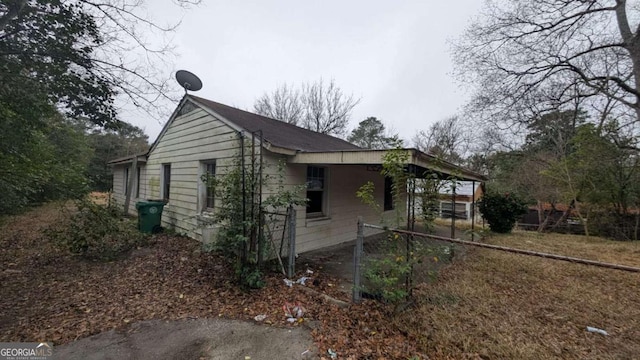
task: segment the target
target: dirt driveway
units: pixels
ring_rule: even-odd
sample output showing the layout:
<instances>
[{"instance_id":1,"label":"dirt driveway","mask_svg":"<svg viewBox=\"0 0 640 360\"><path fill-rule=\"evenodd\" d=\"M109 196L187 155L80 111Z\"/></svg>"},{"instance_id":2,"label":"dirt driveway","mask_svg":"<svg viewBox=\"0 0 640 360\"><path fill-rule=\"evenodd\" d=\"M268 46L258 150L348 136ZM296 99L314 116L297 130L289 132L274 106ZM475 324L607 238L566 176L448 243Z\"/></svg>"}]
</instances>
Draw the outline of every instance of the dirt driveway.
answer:
<instances>
[{"instance_id":1,"label":"dirt driveway","mask_svg":"<svg viewBox=\"0 0 640 360\"><path fill-rule=\"evenodd\" d=\"M79 360L106 359L211 359L215 360L238 359L307 359L315 357L317 353L309 332L303 328L288 329L263 326L244 321L221 319L194 319L190 320L164 321L160 320L145 321L133 324L127 329L119 331L112 330L54 348L54 354L57 359Z\"/></svg>"}]
</instances>

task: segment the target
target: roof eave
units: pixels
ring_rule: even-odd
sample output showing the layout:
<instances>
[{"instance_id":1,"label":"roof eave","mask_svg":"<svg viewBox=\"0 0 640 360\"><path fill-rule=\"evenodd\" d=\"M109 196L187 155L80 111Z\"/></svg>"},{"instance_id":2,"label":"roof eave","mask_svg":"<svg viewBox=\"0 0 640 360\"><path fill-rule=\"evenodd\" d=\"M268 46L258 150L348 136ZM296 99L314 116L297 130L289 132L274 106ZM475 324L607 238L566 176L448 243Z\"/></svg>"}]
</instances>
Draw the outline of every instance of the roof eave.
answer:
<instances>
[{"instance_id":1,"label":"roof eave","mask_svg":"<svg viewBox=\"0 0 640 360\"><path fill-rule=\"evenodd\" d=\"M416 161L426 164L423 167L448 174L454 178L458 178L462 180L483 182L489 179L486 176L472 171L420 151L415 149L409 149L413 154L413 156L419 160Z\"/></svg>"},{"instance_id":2,"label":"roof eave","mask_svg":"<svg viewBox=\"0 0 640 360\"><path fill-rule=\"evenodd\" d=\"M382 165L385 153L390 150L342 150L340 151L312 152L298 152L287 162L292 163L303 164L368 165ZM484 176L439 159L414 149L401 149L409 154L409 164L429 169L448 176L465 180L482 182L488 179Z\"/></svg>"},{"instance_id":3,"label":"roof eave","mask_svg":"<svg viewBox=\"0 0 640 360\"><path fill-rule=\"evenodd\" d=\"M133 156L126 158L122 158L109 161L107 164L112 166L117 165L121 165L131 163L133 162L134 156ZM137 158L137 162L140 163L146 163L147 159L145 155L138 155Z\"/></svg>"},{"instance_id":4,"label":"roof eave","mask_svg":"<svg viewBox=\"0 0 640 360\"><path fill-rule=\"evenodd\" d=\"M265 140L263 143L265 149L271 152L284 155L291 156L295 155L299 152L295 150L283 147L274 145Z\"/></svg>"}]
</instances>

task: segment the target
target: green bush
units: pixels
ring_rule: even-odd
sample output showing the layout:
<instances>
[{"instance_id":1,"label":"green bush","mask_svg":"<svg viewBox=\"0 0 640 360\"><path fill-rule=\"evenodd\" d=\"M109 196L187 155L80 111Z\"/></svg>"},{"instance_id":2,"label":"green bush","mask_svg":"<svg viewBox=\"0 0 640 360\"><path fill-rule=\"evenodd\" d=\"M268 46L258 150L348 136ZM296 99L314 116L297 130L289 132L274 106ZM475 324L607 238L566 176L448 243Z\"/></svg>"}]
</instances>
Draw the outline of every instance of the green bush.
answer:
<instances>
[{"instance_id":1,"label":"green bush","mask_svg":"<svg viewBox=\"0 0 640 360\"><path fill-rule=\"evenodd\" d=\"M263 278L264 276L261 270L257 267L245 266L235 270L240 274L240 283L244 286L250 289L258 289L263 288L266 284Z\"/></svg>"},{"instance_id":2,"label":"green bush","mask_svg":"<svg viewBox=\"0 0 640 360\"><path fill-rule=\"evenodd\" d=\"M119 206L114 205L108 206L99 205L88 199L76 200L77 211L73 212L67 219L47 230L46 234L55 244L64 250L87 258L103 260L112 260L121 254L137 246L146 245L149 236L138 232L132 220L125 218Z\"/></svg>"},{"instance_id":3,"label":"green bush","mask_svg":"<svg viewBox=\"0 0 640 360\"><path fill-rule=\"evenodd\" d=\"M483 197L479 204L479 209L483 216L488 222L491 231L498 233L510 233L519 217L527 212L527 207L524 201L515 195L508 193L496 193L488 192Z\"/></svg>"},{"instance_id":4,"label":"green bush","mask_svg":"<svg viewBox=\"0 0 640 360\"><path fill-rule=\"evenodd\" d=\"M380 299L387 303L398 305L403 301L408 299L415 281L421 281L430 280L435 276L435 272L429 269L435 262L440 261L450 262L454 255L452 246L435 246L419 239L408 239L405 235L389 232L384 241L376 244L376 249L367 254L363 262L362 274L364 279L363 292ZM412 247L407 251L407 241Z\"/></svg>"},{"instance_id":5,"label":"green bush","mask_svg":"<svg viewBox=\"0 0 640 360\"><path fill-rule=\"evenodd\" d=\"M370 292L375 296L379 296L384 302L395 304L407 299L409 292L405 282L411 271L411 264L400 259L396 260L389 257L375 260L370 259L366 262L364 276L368 283L366 288L366 292Z\"/></svg>"}]
</instances>

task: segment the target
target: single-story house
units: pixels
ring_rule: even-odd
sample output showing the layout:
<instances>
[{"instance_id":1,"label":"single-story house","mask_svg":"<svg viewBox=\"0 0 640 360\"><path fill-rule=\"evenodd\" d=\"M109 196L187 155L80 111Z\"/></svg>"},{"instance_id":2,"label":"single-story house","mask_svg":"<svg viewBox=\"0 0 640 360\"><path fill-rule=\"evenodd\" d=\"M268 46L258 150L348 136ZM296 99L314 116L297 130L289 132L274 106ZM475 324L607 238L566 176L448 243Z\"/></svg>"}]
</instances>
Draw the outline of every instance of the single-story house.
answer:
<instances>
[{"instance_id":1,"label":"single-story house","mask_svg":"<svg viewBox=\"0 0 640 360\"><path fill-rule=\"evenodd\" d=\"M481 215L478 210L477 203L482 197L483 193L482 187L480 182L470 181L456 181L455 193L451 182L447 182L441 189L439 193L439 218L450 218L455 214L456 219L471 220L472 216L475 216L476 222L481 219ZM456 209L452 213L452 206Z\"/></svg>"},{"instance_id":2,"label":"single-story house","mask_svg":"<svg viewBox=\"0 0 640 360\"><path fill-rule=\"evenodd\" d=\"M202 180L203 175L220 175L225 173L245 148L242 144L253 139L256 132L261 131L262 140L257 149L265 165L263 172L274 174L280 161L284 163L284 185L289 188L306 185L307 206L297 206L296 229L296 248L299 253L355 239L357 217L362 215L366 222L379 223L380 215L356 197L356 191L369 180L375 185L375 197L379 204L384 204L384 216L393 217L390 186L380 171L385 150L362 149L342 139L308 130L283 122L191 95L187 93L181 101L148 152L110 161L113 168L113 198L124 205L128 192L131 200L127 211L135 215L135 202L147 199L163 199L167 202L162 217L162 225L202 241L210 241L213 232L204 230L200 219L215 211L216 200ZM414 149L404 149L409 155L408 170L420 173L428 170L446 176L453 174L466 180L484 181L483 176L435 159L431 156ZM263 199L274 191L276 184L266 183L262 192Z\"/></svg>"}]
</instances>

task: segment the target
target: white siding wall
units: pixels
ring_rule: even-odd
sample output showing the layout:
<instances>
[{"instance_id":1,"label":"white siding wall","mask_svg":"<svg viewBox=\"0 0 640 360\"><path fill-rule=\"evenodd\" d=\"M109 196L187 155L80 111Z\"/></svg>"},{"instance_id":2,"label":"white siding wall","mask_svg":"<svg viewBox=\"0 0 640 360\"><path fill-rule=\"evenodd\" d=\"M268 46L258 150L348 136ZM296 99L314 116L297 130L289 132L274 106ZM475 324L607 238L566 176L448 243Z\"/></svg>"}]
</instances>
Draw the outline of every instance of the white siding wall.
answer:
<instances>
[{"instance_id":1,"label":"white siding wall","mask_svg":"<svg viewBox=\"0 0 640 360\"><path fill-rule=\"evenodd\" d=\"M206 149L211 147L209 141L233 144L233 147L212 151L198 152L198 148L188 144L170 153L160 150L165 148L164 140L159 143L156 150L150 155L146 166L142 168L141 179L140 198L131 200L130 213L135 214L135 202L144 199L157 199L161 197L161 173L162 164L171 163L171 181L170 198L163 214L163 226L169 227L202 241L202 230L196 217L200 213L198 201L199 171L202 161L216 159L216 174L222 174L240 149L236 133L209 115L189 113L184 118L176 118L173 124L179 129L190 123L198 120L200 116L206 116L212 125L207 133L214 132L200 147ZM327 217L319 219L307 219L305 206L297 207L296 251L300 253L353 240L356 236L357 216L363 216L366 223L380 224L380 214L362 203L355 195L357 190L368 181L374 182L376 199L381 207L384 202L384 177L377 172L367 171L366 166L348 165L326 165L327 173ZM278 180L278 161L286 157L264 151L264 172L271 180L263 189L263 199L275 193ZM284 172L284 184L289 189L306 183L306 164L288 164ZM114 198L119 204L124 204L124 189L123 185L124 165L114 167ZM396 215L395 211L387 211L383 213L387 224L393 226ZM406 208L403 196L400 214L404 225ZM376 230L366 229L366 235L375 234ZM171 125L166 134L174 133ZM304 197L306 193L303 189L300 195ZM232 137L237 141L228 141Z\"/></svg>"},{"instance_id":2,"label":"white siding wall","mask_svg":"<svg viewBox=\"0 0 640 360\"><path fill-rule=\"evenodd\" d=\"M162 164L171 164L171 183L169 201L163 211L163 225L202 241L202 225L198 221L200 209L198 190L202 185L200 178L202 161L216 160L216 175L222 175L240 151L240 142L236 131L203 110L197 109L174 119L148 158L146 165L142 167L140 197L131 199L130 213L136 214L135 203L142 199L159 199L162 195ZM368 181L373 181L376 191L376 199L382 207L384 196L384 177L374 171L367 171L366 166L342 165L327 166L327 217L320 219L306 219L306 207L300 206L297 210L297 253L320 248L355 239L357 216L363 216L366 222L378 224L381 217L356 197L356 191ZM287 158L265 151L263 160L265 165L264 174L270 174L271 183L263 187L263 199L275 191L278 179L277 163ZM296 185L306 185L306 164L290 164L285 167L284 184L290 189ZM114 166L114 198L120 203L124 203L124 190L123 183L124 165ZM391 226L395 211L387 211L384 215ZM406 212L404 199L399 213L404 217ZM373 230L369 229L366 234L374 234Z\"/></svg>"},{"instance_id":3,"label":"white siding wall","mask_svg":"<svg viewBox=\"0 0 640 360\"><path fill-rule=\"evenodd\" d=\"M125 188L124 184L125 168L129 168L129 176L134 176L134 183L131 192L131 197L128 212L132 215L136 215L137 211L135 207L136 202L146 199L145 166L144 164L139 164L141 173L140 180L140 192L139 197L136 197L136 192L137 180L135 172L131 168L131 164L126 164L124 165L115 165L113 168L113 188L112 199L119 205L124 206L125 200Z\"/></svg>"},{"instance_id":4,"label":"white siding wall","mask_svg":"<svg viewBox=\"0 0 640 360\"><path fill-rule=\"evenodd\" d=\"M240 142L236 131L203 110L197 109L174 119L154 149L150 154L147 161L145 181L147 190L146 196L150 198L161 198L162 178L162 164L171 164L171 177L169 201L163 211L163 226L168 227L197 239L201 239L201 229L197 219L201 208L198 192L203 185L200 179L202 162L209 160L216 160L216 174L224 174L227 168L232 162L233 157L239 153Z\"/></svg>"},{"instance_id":5,"label":"white siding wall","mask_svg":"<svg viewBox=\"0 0 640 360\"><path fill-rule=\"evenodd\" d=\"M307 219L305 206L297 208L296 251L300 253L356 239L358 216L363 216L365 222L373 224L380 224L380 214L368 206L363 204L356 196L356 191L368 181L373 181L375 188L375 198L382 208L384 201L384 178L379 172L366 170L366 166L348 165L332 165L326 167L328 171L327 175L327 218L315 219ZM305 184L306 180L306 165L291 164L288 173L292 183ZM385 222L391 226L395 226L396 214L394 210L384 212ZM401 226L404 225L406 208L404 195L400 202ZM378 232L371 229L365 229L365 235L370 235Z\"/></svg>"}]
</instances>

